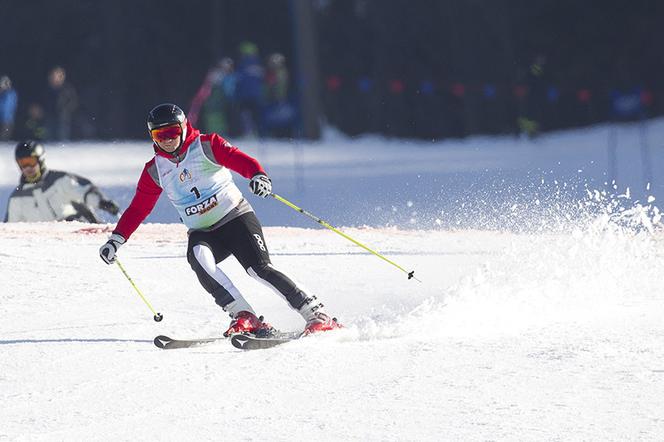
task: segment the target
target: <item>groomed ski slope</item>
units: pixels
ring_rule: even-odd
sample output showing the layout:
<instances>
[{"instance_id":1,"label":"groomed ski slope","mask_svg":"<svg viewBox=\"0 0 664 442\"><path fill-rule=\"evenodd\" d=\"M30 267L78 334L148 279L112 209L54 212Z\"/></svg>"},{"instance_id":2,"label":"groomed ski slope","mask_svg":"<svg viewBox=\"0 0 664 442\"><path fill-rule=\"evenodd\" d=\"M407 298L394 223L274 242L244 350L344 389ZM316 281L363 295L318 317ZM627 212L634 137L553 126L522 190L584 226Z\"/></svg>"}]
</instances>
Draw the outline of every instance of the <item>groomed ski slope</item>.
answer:
<instances>
[{"instance_id":1,"label":"groomed ski slope","mask_svg":"<svg viewBox=\"0 0 664 442\"><path fill-rule=\"evenodd\" d=\"M662 283L664 244L661 233L629 233L600 221L587 228L556 234L519 234L473 231L404 231L378 228L348 229L349 234L381 250L416 273L423 283L411 280L327 230L267 227L265 234L276 263L321 297L346 326L346 330L294 342L271 350L241 352L225 342L195 349L163 351L153 346L151 339L160 333L185 338L219 334L228 321L196 281L185 260L185 231L181 225L145 224L121 251L122 262L146 297L165 318L157 324L118 268L105 266L96 254L107 233L84 233L85 224L72 223L0 225L3 285L0 297L0 396L0 440L628 440L660 440L664 434L664 331ZM278 328L296 331L303 322L281 299L247 276L234 260L223 266L258 310Z\"/></svg>"},{"instance_id":2,"label":"groomed ski slope","mask_svg":"<svg viewBox=\"0 0 664 442\"><path fill-rule=\"evenodd\" d=\"M0 441L273 440L283 441L560 440L664 440L664 290L664 237L658 205L664 196L663 118L642 124L609 125L550 134L532 140L510 137L476 137L432 143L369 136L352 139L328 132L319 143L273 141L231 140L263 162L275 182L274 190L416 273L422 284L274 200L247 196L266 227L265 235L274 263L322 300L347 328L263 351L241 352L225 342L195 349L162 351L151 343L159 333L178 338L218 336L229 320L200 286L184 257L187 233L164 198L119 254L125 268L164 320L158 324L117 267L103 264L97 254L113 223L95 230L77 223L0 224ZM128 205L143 164L149 157L149 142L80 142L46 146L48 166L88 176L123 207ZM300 330L304 323L279 297L249 277L232 258L222 265L260 313L281 330ZM18 178L11 142L0 145L0 215ZM236 179L240 189L246 193L246 180Z\"/></svg>"}]
</instances>

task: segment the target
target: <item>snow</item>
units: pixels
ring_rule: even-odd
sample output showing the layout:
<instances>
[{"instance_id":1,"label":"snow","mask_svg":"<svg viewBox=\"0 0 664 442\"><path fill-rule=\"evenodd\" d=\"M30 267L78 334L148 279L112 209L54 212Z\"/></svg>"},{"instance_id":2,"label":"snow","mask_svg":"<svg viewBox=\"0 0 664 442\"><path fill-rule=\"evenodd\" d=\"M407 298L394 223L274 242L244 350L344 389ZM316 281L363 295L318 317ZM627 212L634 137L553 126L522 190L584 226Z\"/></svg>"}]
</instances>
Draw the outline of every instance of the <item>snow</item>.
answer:
<instances>
[{"instance_id":1,"label":"snow","mask_svg":"<svg viewBox=\"0 0 664 442\"><path fill-rule=\"evenodd\" d=\"M656 204L664 195L658 174L648 188L643 179L638 125L618 126L618 182L605 184L607 126L552 134L536 140L482 137L437 143L329 136L323 142L297 145L280 142L237 142L262 159L274 179L276 191L416 274L422 282L407 279L406 274L272 199L264 201L248 196L266 225L265 236L274 264L318 296L347 328L263 351L241 352L225 341L196 349L161 351L150 342L158 333L180 338L217 336L229 320L200 286L185 260L186 230L164 202L120 251L120 259L137 286L164 319L159 324L117 267L104 265L96 254L112 227L74 223L0 224L0 440L521 440L662 440L664 436L664 332L661 276L664 272L664 237ZM144 160L145 143L79 143L47 147L50 167L75 171L90 178L126 207ZM221 265L254 306L272 324L284 330L300 330L304 321L279 297L249 277L232 258ZM2 205L18 174L10 160L0 165ZM648 122L648 139L663 140L664 120ZM662 170L662 147L651 145L653 171ZM0 154L11 159L11 145L2 145Z\"/></svg>"}]
</instances>

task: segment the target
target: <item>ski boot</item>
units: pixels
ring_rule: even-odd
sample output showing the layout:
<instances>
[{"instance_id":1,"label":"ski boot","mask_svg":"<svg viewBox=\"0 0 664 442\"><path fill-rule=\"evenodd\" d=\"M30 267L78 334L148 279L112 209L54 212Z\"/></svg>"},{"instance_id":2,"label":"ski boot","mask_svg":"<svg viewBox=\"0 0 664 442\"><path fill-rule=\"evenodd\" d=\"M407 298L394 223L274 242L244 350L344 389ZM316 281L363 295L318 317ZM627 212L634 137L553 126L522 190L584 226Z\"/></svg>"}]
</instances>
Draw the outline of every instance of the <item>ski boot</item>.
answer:
<instances>
[{"instance_id":1,"label":"ski boot","mask_svg":"<svg viewBox=\"0 0 664 442\"><path fill-rule=\"evenodd\" d=\"M319 311L314 313L313 317L307 321L307 323L303 332L303 336L315 333L327 331L342 328L342 325L338 323L337 318L331 318L325 313Z\"/></svg>"},{"instance_id":2,"label":"ski boot","mask_svg":"<svg viewBox=\"0 0 664 442\"><path fill-rule=\"evenodd\" d=\"M229 337L234 334L250 334L259 337L268 337L274 335L275 329L270 324L263 322L263 316L257 317L253 313L246 311L240 311L232 320L227 330L222 334L226 337Z\"/></svg>"}]
</instances>

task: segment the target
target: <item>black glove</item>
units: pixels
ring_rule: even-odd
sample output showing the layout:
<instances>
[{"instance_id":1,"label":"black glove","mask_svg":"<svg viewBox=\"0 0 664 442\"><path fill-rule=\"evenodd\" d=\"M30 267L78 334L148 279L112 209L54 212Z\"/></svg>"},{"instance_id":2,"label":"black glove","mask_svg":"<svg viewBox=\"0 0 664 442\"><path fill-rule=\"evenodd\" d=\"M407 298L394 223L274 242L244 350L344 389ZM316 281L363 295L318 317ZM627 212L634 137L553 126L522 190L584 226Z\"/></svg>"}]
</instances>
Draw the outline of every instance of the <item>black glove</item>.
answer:
<instances>
[{"instance_id":1,"label":"black glove","mask_svg":"<svg viewBox=\"0 0 664 442\"><path fill-rule=\"evenodd\" d=\"M99 208L113 215L117 215L119 212L119 206L114 202L110 200L108 200L102 199L99 204Z\"/></svg>"},{"instance_id":2,"label":"black glove","mask_svg":"<svg viewBox=\"0 0 664 442\"><path fill-rule=\"evenodd\" d=\"M260 173L252 177L249 186L252 192L256 195L265 198L272 193L272 186L270 178L264 174Z\"/></svg>"}]
</instances>

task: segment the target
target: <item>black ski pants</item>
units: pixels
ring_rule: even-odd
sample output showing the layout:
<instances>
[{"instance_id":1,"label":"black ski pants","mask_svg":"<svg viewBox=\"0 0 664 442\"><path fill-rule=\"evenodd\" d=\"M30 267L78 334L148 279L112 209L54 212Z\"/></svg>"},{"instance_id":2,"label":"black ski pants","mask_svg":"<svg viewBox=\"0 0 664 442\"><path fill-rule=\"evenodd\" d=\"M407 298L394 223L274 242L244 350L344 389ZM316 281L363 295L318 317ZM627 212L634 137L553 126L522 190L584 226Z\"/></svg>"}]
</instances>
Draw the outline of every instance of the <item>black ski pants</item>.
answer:
<instances>
[{"instance_id":1,"label":"black ski pants","mask_svg":"<svg viewBox=\"0 0 664 442\"><path fill-rule=\"evenodd\" d=\"M291 307L297 310L304 304L307 296L291 279L272 266L269 254L260 223L253 212L248 212L211 231L194 231L190 233L188 242L187 257L189 263L196 274L202 286L214 297L217 304L223 307L234 301L232 294L227 290L200 265L193 252L195 246L199 245L210 248L217 264L232 255L238 260L248 274L269 287L284 297Z\"/></svg>"}]
</instances>

